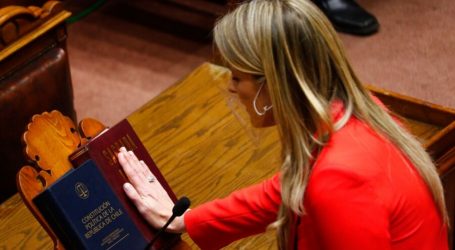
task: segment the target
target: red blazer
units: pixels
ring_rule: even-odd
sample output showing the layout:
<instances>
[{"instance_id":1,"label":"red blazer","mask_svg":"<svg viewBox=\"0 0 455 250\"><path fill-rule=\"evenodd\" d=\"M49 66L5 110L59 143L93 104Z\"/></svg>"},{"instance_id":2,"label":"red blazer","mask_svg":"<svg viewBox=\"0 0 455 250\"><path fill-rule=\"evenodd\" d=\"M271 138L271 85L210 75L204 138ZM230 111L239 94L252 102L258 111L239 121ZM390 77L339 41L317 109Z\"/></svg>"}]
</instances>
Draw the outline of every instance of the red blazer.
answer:
<instances>
[{"instance_id":1,"label":"red blazer","mask_svg":"<svg viewBox=\"0 0 455 250\"><path fill-rule=\"evenodd\" d=\"M392 143L380 136L362 121L352 117L344 127L335 132L321 152L313 166L304 199L305 214L294 218L289 245L293 249L313 250L317 249L358 250L408 250L413 249L448 250L447 228L443 224L430 192L412 164L408 160ZM238 239L263 232L269 224L275 221L281 200L280 189L280 175L276 173L274 177L259 184L234 192L230 196L204 204L186 213L184 218L188 234L201 249L218 249ZM341 107L338 102L334 107L335 120L342 114Z\"/></svg>"}]
</instances>

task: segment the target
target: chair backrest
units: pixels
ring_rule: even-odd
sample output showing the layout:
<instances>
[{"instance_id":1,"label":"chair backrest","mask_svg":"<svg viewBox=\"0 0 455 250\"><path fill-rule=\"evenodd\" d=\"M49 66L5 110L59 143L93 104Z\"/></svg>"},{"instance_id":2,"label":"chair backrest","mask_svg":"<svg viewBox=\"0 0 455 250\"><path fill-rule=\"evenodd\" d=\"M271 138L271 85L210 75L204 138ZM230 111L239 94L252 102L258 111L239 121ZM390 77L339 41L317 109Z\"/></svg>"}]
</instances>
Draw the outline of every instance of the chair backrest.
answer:
<instances>
[{"instance_id":1,"label":"chair backrest","mask_svg":"<svg viewBox=\"0 0 455 250\"><path fill-rule=\"evenodd\" d=\"M52 111L33 116L22 138L24 143L26 157L29 159L32 164L24 166L19 170L16 180L19 192L25 204L53 240L55 249L63 249L63 246L37 209L32 200L42 191L71 169L72 166L67 157L80 146L86 143L89 139L105 129L104 125L94 119L90 118L85 119L80 122L79 132L71 119L63 115L58 111Z\"/></svg>"},{"instance_id":2,"label":"chair backrest","mask_svg":"<svg viewBox=\"0 0 455 250\"><path fill-rule=\"evenodd\" d=\"M21 166L27 164L19 138L21 137L28 122L32 115L56 109L75 120L76 116L73 103L73 94L66 40L67 34L65 21L72 13L63 10L63 3L58 1L34 0L7 0L0 2L0 129L0 154L2 174L0 176L0 201L3 202L17 192L15 180L15 176Z\"/></svg>"}]
</instances>

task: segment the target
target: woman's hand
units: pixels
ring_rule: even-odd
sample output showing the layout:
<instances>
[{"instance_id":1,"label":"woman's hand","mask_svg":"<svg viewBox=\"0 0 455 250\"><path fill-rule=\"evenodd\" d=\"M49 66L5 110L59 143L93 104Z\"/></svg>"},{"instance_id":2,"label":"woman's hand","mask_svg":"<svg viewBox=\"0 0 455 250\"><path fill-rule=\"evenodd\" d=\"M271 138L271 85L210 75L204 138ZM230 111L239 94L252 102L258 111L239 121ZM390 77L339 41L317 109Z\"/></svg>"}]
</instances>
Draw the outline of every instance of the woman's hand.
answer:
<instances>
[{"instance_id":1,"label":"woman's hand","mask_svg":"<svg viewBox=\"0 0 455 250\"><path fill-rule=\"evenodd\" d=\"M174 204L169 196L157 179L153 175L149 169L143 161L139 161L132 151L128 151L122 146L118 155L119 162L127 176L130 182L123 185L123 187L128 197L131 199L147 222L156 228L161 228L171 216ZM181 216L176 218L169 226L166 231L174 233L183 233L185 230L185 226L183 216Z\"/></svg>"}]
</instances>

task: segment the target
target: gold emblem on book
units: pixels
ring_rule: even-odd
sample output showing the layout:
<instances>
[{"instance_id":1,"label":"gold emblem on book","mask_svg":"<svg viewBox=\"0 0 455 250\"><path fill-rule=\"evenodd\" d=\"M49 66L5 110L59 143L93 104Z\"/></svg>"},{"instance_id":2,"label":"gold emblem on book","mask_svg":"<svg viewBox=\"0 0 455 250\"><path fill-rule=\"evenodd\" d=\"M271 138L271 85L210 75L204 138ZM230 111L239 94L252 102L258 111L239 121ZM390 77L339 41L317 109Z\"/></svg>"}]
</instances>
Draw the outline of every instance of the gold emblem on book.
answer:
<instances>
[{"instance_id":1,"label":"gold emblem on book","mask_svg":"<svg viewBox=\"0 0 455 250\"><path fill-rule=\"evenodd\" d=\"M89 191L85 184L81 183L82 182L77 182L75 185L75 190L77 195L82 199L87 199L89 196Z\"/></svg>"}]
</instances>

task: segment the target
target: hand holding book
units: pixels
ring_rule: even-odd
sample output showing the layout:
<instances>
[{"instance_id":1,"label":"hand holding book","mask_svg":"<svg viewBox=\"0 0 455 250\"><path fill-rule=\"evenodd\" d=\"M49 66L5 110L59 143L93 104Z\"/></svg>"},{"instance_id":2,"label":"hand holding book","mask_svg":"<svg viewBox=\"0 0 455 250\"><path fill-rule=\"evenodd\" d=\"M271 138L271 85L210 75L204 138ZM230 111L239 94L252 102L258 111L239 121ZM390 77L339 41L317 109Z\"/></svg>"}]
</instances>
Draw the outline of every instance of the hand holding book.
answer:
<instances>
[{"instance_id":1,"label":"hand holding book","mask_svg":"<svg viewBox=\"0 0 455 250\"><path fill-rule=\"evenodd\" d=\"M168 194L159 182L153 175L145 163L137 158L132 151L127 151L123 146L118 154L119 162L128 178L131 183L125 183L123 187L128 197L131 199L147 222L156 228L161 228L172 215L172 211L174 204ZM167 231L173 233L181 233L185 232L185 226L183 216L177 218L168 226Z\"/></svg>"}]
</instances>

